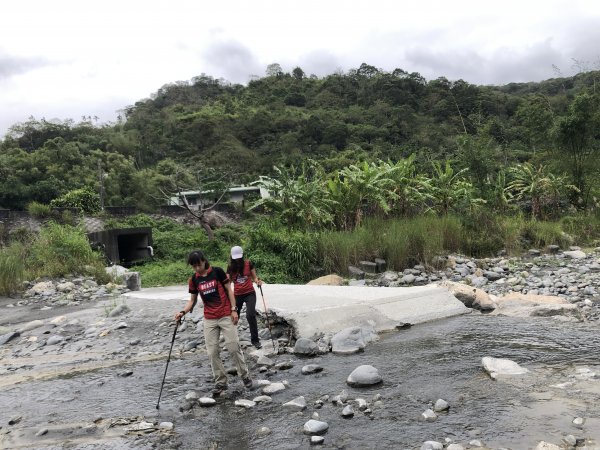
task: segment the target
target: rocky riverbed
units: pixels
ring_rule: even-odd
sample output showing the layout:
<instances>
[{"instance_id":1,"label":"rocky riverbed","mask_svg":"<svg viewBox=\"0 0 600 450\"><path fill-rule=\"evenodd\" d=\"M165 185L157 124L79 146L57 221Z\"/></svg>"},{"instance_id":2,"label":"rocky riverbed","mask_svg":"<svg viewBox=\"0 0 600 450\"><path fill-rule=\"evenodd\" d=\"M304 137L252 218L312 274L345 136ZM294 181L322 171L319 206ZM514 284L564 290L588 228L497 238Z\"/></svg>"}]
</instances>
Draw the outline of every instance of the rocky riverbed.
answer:
<instances>
[{"instance_id":1,"label":"rocky riverbed","mask_svg":"<svg viewBox=\"0 0 600 450\"><path fill-rule=\"evenodd\" d=\"M346 336L324 336L311 342L295 342L285 324L276 320L273 340L280 351L274 351L267 328L261 328L263 350L252 349L243 313L240 333L254 381L253 389L246 389L232 375L229 392L222 398L210 399L212 381L201 335L201 309L178 329L159 411L156 402L174 329L171 317L187 299L184 287L180 303L121 297L126 288L120 285L98 286L86 279L44 280L29 285L25 298L0 300L0 405L0 448L113 448L303 448L313 445L334 448L600 448L600 355L598 249L573 257L566 252L530 254L523 258L475 260L453 255L444 270L428 271L418 266L402 273L386 272L364 284L396 285L444 281L460 283L473 293L479 309L492 314L476 314L412 327L378 337L366 329L345 331ZM559 297L572 306L551 314L538 313L548 306L538 297L519 297L520 308L506 308L508 295ZM517 373L501 373L505 358L525 370ZM491 303L480 302L474 289L481 289ZM329 352L342 338L341 351ZM348 339L358 345L348 351Z\"/></svg>"}]
</instances>

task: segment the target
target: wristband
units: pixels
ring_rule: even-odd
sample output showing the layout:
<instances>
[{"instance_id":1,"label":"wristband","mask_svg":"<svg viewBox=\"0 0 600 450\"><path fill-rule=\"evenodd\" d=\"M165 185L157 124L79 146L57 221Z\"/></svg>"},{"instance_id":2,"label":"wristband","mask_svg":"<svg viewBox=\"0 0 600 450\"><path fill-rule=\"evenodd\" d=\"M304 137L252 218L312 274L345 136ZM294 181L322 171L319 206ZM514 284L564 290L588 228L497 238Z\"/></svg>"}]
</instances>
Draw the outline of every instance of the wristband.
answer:
<instances>
[{"instance_id":1,"label":"wristband","mask_svg":"<svg viewBox=\"0 0 600 450\"><path fill-rule=\"evenodd\" d=\"M182 310L179 312L183 315L186 315L186 312L183 310Z\"/></svg>"}]
</instances>

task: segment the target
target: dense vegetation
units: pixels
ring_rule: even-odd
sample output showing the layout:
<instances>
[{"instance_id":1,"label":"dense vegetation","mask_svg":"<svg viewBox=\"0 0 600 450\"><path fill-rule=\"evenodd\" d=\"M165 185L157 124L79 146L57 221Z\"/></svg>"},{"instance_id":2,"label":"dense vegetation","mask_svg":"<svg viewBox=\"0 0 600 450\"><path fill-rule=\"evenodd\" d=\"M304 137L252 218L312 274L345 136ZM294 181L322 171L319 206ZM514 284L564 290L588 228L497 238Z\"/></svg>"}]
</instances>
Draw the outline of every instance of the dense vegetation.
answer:
<instances>
[{"instance_id":1,"label":"dense vegetation","mask_svg":"<svg viewBox=\"0 0 600 450\"><path fill-rule=\"evenodd\" d=\"M0 144L0 207L46 213L47 206L77 206L92 214L104 206L136 205L141 211L154 211L174 188L195 189L213 179L237 184L257 181L274 195L255 204L253 211L268 212L270 220L222 230L213 244L197 229L168 229L176 225L153 224L160 243L161 232L182 237L156 245L161 274L171 271L173 277L154 281L161 284L180 276L182 253L199 246L208 246L217 260L225 261L228 244L246 244L274 280L306 279L312 266L341 271L358 259L380 255L396 262L397 268L416 260L425 262L436 252L457 250L483 256L504 248L517 250L527 245L568 242L563 231L590 245L599 237L600 161L600 71L535 83L512 83L505 86L476 86L461 80L425 80L421 75L397 69L389 73L364 63L357 69L320 78L306 75L300 67L287 74L276 64L268 66L267 75L242 86L203 76L161 87L152 97L125 108L117 124L96 126L90 117L78 122L34 120L14 125ZM402 242L395 233L413 237Z\"/></svg>"},{"instance_id":2,"label":"dense vegetation","mask_svg":"<svg viewBox=\"0 0 600 450\"><path fill-rule=\"evenodd\" d=\"M272 175L272 166L300 165L307 157L320 162L327 174L357 162L382 160L395 162L414 154L417 169L432 173L431 161L454 160L456 169L468 169L467 177L480 192L497 179L502 170L516 163L530 162L535 168L543 161L556 176L566 174L579 191L578 207L588 205L598 188L593 181L598 178L600 72L586 72L570 78L559 78L537 83L512 83L505 86L475 86L462 80L450 81L444 78L428 81L421 76L398 69L388 73L363 63L360 68L319 78L305 75L300 67L286 74L276 65L270 65L267 76L249 82L247 86L235 85L206 76L161 87L152 97L125 108L117 124L95 126L90 117L80 122L35 120L13 125L0 144L0 207L23 210L30 201L47 203L75 189L88 188L99 193L102 178L105 205L136 205L148 211L165 201L158 188L167 186L168 178L179 177L183 183L192 184L201 167L231 174L235 183L255 181L259 175Z\"/></svg>"}]
</instances>

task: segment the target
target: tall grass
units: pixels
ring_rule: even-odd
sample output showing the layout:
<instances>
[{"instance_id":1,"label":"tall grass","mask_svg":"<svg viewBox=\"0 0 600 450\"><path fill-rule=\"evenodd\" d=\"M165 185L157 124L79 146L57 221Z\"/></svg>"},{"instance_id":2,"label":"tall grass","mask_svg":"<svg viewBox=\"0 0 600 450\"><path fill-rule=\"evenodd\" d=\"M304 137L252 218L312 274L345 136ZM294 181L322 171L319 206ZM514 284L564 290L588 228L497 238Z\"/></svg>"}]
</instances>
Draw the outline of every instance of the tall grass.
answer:
<instances>
[{"instance_id":1,"label":"tall grass","mask_svg":"<svg viewBox=\"0 0 600 450\"><path fill-rule=\"evenodd\" d=\"M398 270L417 264L430 264L434 256L438 255L446 251L459 251L461 244L461 225L458 219L450 217L441 218L427 215L410 219L374 219L368 220L359 228L351 232L332 232L322 233L319 238L318 245L319 256L326 270L345 273L349 265L357 264L360 260L372 260L377 257L385 258L389 267Z\"/></svg>"},{"instance_id":2,"label":"tall grass","mask_svg":"<svg viewBox=\"0 0 600 450\"><path fill-rule=\"evenodd\" d=\"M31 201L27 206L27 210L32 217L43 218L47 218L52 216L52 209L49 205L43 204L35 201Z\"/></svg>"},{"instance_id":3,"label":"tall grass","mask_svg":"<svg viewBox=\"0 0 600 450\"><path fill-rule=\"evenodd\" d=\"M25 277L25 268L24 259L25 249L24 245L18 242L16 242L8 246L0 249L0 295L10 295L18 290Z\"/></svg>"},{"instance_id":4,"label":"tall grass","mask_svg":"<svg viewBox=\"0 0 600 450\"><path fill-rule=\"evenodd\" d=\"M568 216L561 219L560 222L561 228L568 234L576 238L578 243L582 245L600 246L600 213L596 213L595 215L591 214L576 216Z\"/></svg>"},{"instance_id":5,"label":"tall grass","mask_svg":"<svg viewBox=\"0 0 600 450\"><path fill-rule=\"evenodd\" d=\"M27 258L27 275L33 278L40 276L59 277L71 274L87 274L92 275L104 281L102 274L104 272L102 259L100 255L92 250L83 229L67 225L61 225L51 222L40 230L39 234L30 247Z\"/></svg>"},{"instance_id":6,"label":"tall grass","mask_svg":"<svg viewBox=\"0 0 600 450\"><path fill-rule=\"evenodd\" d=\"M377 257L385 259L390 269L399 270L419 264L432 265L436 256L457 252L463 253L470 256L487 257L496 255L499 250L504 249L510 254L518 254L529 248L542 248L550 244L555 244L565 248L571 243L570 238L566 235L558 222L543 222L525 219L521 216L509 217L500 217L488 213L462 217L442 217L427 215L409 219L373 219L365 221L364 225L351 232L328 232L320 234L318 242L318 256L326 270L331 272L346 273L349 265L355 265L362 260L372 260ZM595 232L600 235L600 228Z\"/></svg>"}]
</instances>

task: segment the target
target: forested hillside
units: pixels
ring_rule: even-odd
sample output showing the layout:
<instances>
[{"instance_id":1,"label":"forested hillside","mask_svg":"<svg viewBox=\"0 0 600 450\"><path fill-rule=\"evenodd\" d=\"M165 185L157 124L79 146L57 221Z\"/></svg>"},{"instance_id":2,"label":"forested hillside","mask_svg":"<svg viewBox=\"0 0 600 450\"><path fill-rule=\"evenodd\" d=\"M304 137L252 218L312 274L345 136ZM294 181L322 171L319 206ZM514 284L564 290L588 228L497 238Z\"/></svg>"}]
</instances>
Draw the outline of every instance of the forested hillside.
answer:
<instances>
[{"instance_id":1,"label":"forested hillside","mask_svg":"<svg viewBox=\"0 0 600 450\"><path fill-rule=\"evenodd\" d=\"M586 72L570 78L558 78L536 83L513 83L503 86L476 86L462 80L426 80L419 74L397 69L389 73L366 64L345 73L335 73L324 77L308 76L299 67L285 74L276 63L267 68L267 76L250 81L247 86L231 84L205 75L161 87L152 97L125 107L117 124L97 126L91 118L59 122L33 119L13 126L0 143L0 208L23 209L32 201L46 204L74 190L84 188L98 193L102 179L105 206L134 205L149 212L165 201L162 192L177 184L188 189L199 185L198 178L226 176L231 183L247 183L274 173L273 166L298 166L307 159L315 160L327 175L359 162L387 161L394 164L414 154L414 166L419 173L435 174L435 161L450 161L454 170L463 172L480 197L489 199L489 191L503 185L506 169L520 163L531 163L531 171L541 168L575 186L568 199L579 209L593 206L598 193L600 158L600 72Z\"/></svg>"}]
</instances>

